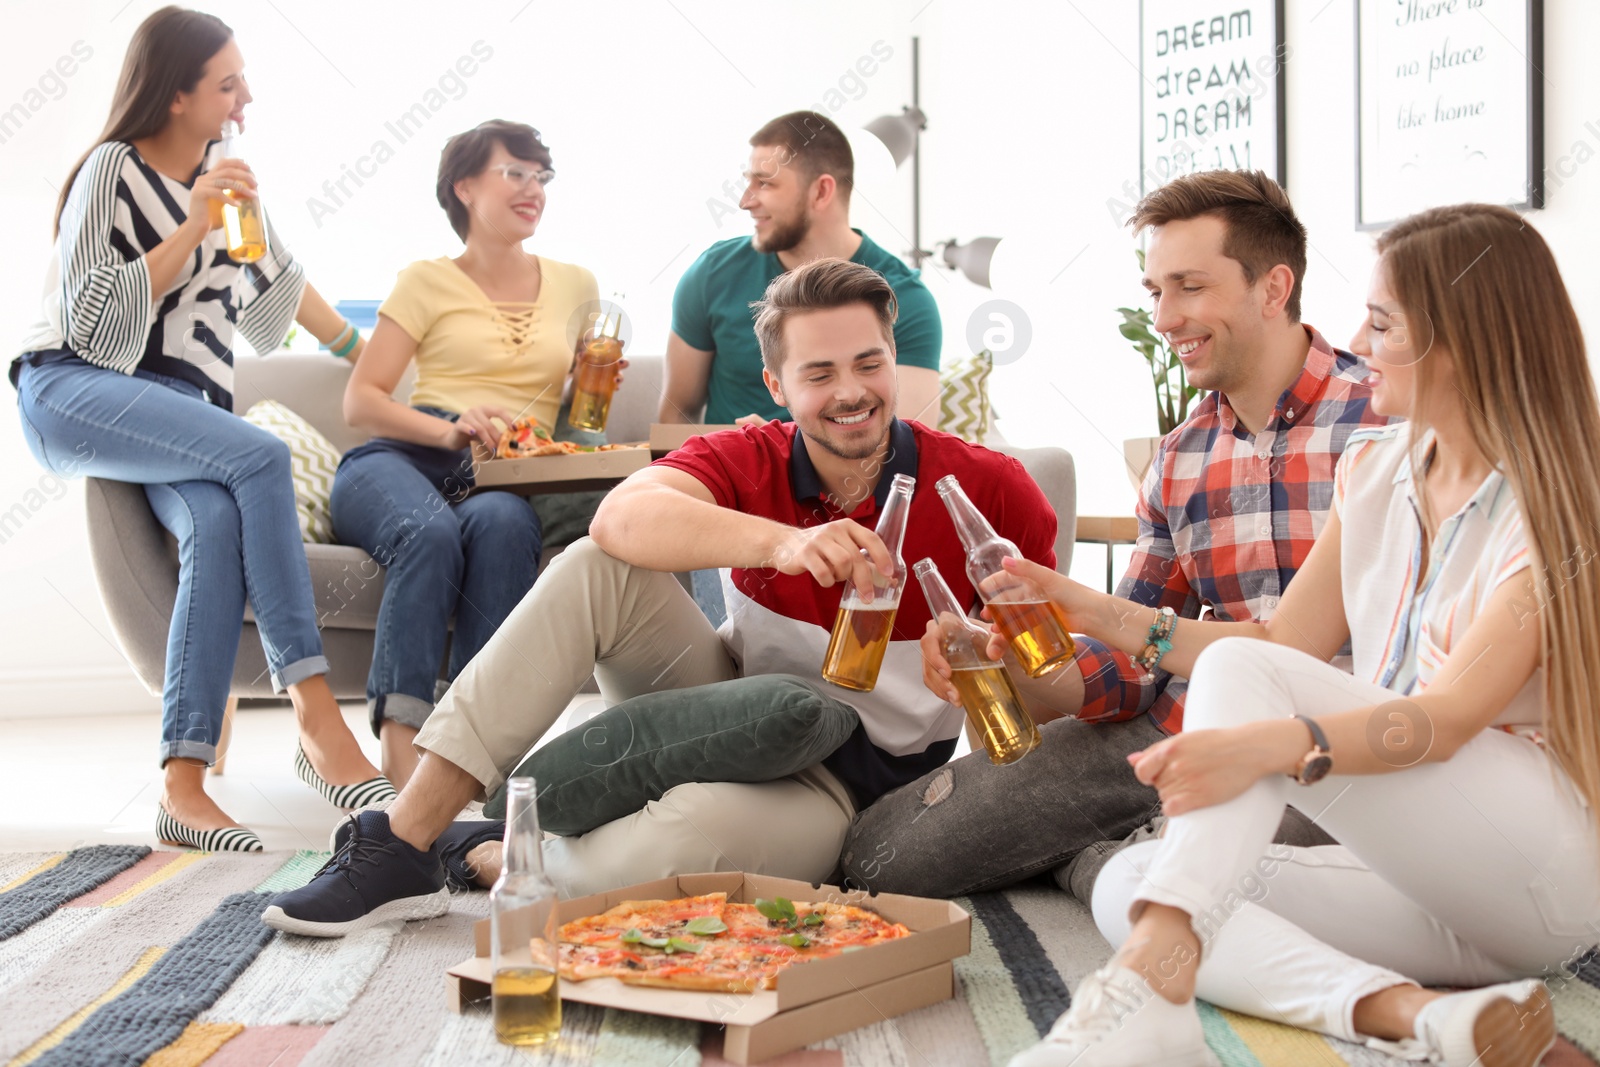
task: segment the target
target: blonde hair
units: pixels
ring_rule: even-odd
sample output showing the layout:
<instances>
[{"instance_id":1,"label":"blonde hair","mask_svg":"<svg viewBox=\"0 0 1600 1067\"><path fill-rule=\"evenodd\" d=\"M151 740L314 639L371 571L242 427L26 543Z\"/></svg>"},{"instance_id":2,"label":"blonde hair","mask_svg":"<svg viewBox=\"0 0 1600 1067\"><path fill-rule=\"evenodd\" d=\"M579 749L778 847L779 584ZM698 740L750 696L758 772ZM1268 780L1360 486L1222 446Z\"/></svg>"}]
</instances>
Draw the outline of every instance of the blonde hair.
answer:
<instances>
[{"instance_id":1,"label":"blonde hair","mask_svg":"<svg viewBox=\"0 0 1600 1067\"><path fill-rule=\"evenodd\" d=\"M1482 454L1505 474L1516 495L1532 550L1545 687L1546 733L1549 749L1591 805L1600 811L1600 721L1589 659L1600 626L1600 570L1589 566L1600 531L1600 413L1579 321L1551 251L1539 233L1511 209L1493 205L1465 204L1428 210L1402 220L1383 234L1377 243L1389 287L1400 306L1415 318L1410 331L1423 350L1436 345L1450 354L1470 433ZM1435 359L1421 358L1412 421L1419 429L1426 425L1425 403L1440 370ZM1416 483L1425 516L1429 513L1425 484Z\"/></svg>"}]
</instances>

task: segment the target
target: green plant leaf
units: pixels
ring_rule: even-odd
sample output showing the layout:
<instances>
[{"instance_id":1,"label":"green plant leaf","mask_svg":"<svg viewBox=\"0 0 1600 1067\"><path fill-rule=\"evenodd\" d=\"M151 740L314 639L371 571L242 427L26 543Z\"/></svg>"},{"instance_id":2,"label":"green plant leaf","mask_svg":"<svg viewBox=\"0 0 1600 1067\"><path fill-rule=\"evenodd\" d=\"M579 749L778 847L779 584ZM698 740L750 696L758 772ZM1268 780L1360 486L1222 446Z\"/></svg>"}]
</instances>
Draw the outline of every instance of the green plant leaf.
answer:
<instances>
[{"instance_id":1,"label":"green plant leaf","mask_svg":"<svg viewBox=\"0 0 1600 1067\"><path fill-rule=\"evenodd\" d=\"M811 912L805 916L802 922L802 926L813 926L822 925L825 921L825 917L819 912Z\"/></svg>"},{"instance_id":2,"label":"green plant leaf","mask_svg":"<svg viewBox=\"0 0 1600 1067\"><path fill-rule=\"evenodd\" d=\"M667 939L666 950L667 954L678 952L694 954L700 952L702 946L697 943L674 937Z\"/></svg>"},{"instance_id":3,"label":"green plant leaf","mask_svg":"<svg viewBox=\"0 0 1600 1067\"><path fill-rule=\"evenodd\" d=\"M641 931L636 928L630 928L621 936L621 940L625 943L639 943L643 941L643 936Z\"/></svg>"},{"instance_id":4,"label":"green plant leaf","mask_svg":"<svg viewBox=\"0 0 1600 1067\"><path fill-rule=\"evenodd\" d=\"M773 922L783 922L793 926L797 920L797 915L793 902L785 898L779 897L771 900L760 898L756 900L754 905L759 913Z\"/></svg>"},{"instance_id":5,"label":"green plant leaf","mask_svg":"<svg viewBox=\"0 0 1600 1067\"><path fill-rule=\"evenodd\" d=\"M727 931L728 927L720 918L713 916L701 916L689 921L685 928L685 933L701 936L711 936Z\"/></svg>"},{"instance_id":6,"label":"green plant leaf","mask_svg":"<svg viewBox=\"0 0 1600 1067\"><path fill-rule=\"evenodd\" d=\"M783 943L798 949L807 948L811 943L810 939L800 933L797 932L785 935L778 939Z\"/></svg>"}]
</instances>

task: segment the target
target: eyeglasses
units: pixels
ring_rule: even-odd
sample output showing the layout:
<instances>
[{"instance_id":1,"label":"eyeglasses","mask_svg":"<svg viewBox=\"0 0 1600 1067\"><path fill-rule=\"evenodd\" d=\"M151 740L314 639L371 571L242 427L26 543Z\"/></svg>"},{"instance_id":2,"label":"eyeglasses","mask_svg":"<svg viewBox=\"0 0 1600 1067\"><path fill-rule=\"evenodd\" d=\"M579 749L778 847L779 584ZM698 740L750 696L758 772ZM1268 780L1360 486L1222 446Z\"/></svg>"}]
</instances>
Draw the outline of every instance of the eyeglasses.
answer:
<instances>
[{"instance_id":1,"label":"eyeglasses","mask_svg":"<svg viewBox=\"0 0 1600 1067\"><path fill-rule=\"evenodd\" d=\"M536 169L525 164L513 162L498 165L487 169L499 172L504 180L510 185L519 190L523 189L536 182L542 187L548 185L555 177L554 170L547 168Z\"/></svg>"}]
</instances>

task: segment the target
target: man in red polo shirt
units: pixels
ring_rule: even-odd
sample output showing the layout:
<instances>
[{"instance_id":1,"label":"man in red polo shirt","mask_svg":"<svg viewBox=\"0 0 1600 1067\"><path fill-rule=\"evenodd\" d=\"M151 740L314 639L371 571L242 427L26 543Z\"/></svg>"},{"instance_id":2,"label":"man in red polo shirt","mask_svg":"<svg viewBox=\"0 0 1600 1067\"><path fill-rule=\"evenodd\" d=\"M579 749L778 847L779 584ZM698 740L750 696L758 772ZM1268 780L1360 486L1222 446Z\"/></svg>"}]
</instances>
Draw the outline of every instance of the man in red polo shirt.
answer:
<instances>
[{"instance_id":1,"label":"man in red polo shirt","mask_svg":"<svg viewBox=\"0 0 1600 1067\"><path fill-rule=\"evenodd\" d=\"M636 721L684 707L683 689L724 711L746 693L788 689L817 714L854 724L818 763L765 780L752 768L779 764L787 754L752 744L741 781L686 781L638 798L638 810L581 833L544 842L545 867L565 897L679 873L713 870L752 870L817 882L833 873L851 818L881 795L947 762L954 750L964 714L923 686L920 639L931 616L915 580L906 585L876 688L863 694L822 683L820 669L845 582L870 595L874 569L890 574L893 562L873 529L895 473L917 479L902 554L908 564L930 556L962 602L975 603L956 532L932 486L953 473L981 512L1030 559L1053 568L1057 519L1042 492L1016 460L895 417L894 292L883 276L860 264L824 258L776 278L756 307L765 383L794 419L705 435L629 479L608 496L585 538L559 557L449 690L416 740L424 754L414 777L386 812L362 811L342 826L343 847L307 887L279 896L263 919L275 928L317 936L340 936L379 921L430 917L449 908L438 840L468 801L494 791L557 718L592 671L609 701L623 701ZM672 574L706 568L729 568L727 622L715 632ZM540 773L541 813L548 793L569 784Z\"/></svg>"}]
</instances>

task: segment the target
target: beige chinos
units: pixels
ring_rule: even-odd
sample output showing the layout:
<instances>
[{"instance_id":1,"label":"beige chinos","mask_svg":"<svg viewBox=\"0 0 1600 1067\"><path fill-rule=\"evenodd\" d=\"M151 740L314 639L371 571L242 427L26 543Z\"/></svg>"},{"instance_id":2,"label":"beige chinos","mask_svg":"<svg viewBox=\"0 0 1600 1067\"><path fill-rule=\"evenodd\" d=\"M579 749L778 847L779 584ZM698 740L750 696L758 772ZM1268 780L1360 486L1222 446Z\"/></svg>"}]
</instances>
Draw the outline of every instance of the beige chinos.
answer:
<instances>
[{"instance_id":1,"label":"beige chinos","mask_svg":"<svg viewBox=\"0 0 1600 1067\"><path fill-rule=\"evenodd\" d=\"M632 566L607 554L587 537L563 551L480 652L460 673L417 736L416 745L468 771L491 793L554 724L592 672L608 705L646 693L740 678L739 667L708 620L672 574ZM744 870L819 882L833 872L855 809L848 790L828 771L819 766L789 777L765 783L693 783L677 786L639 811L578 836L545 841L546 869L565 898L679 873Z\"/></svg>"}]
</instances>

